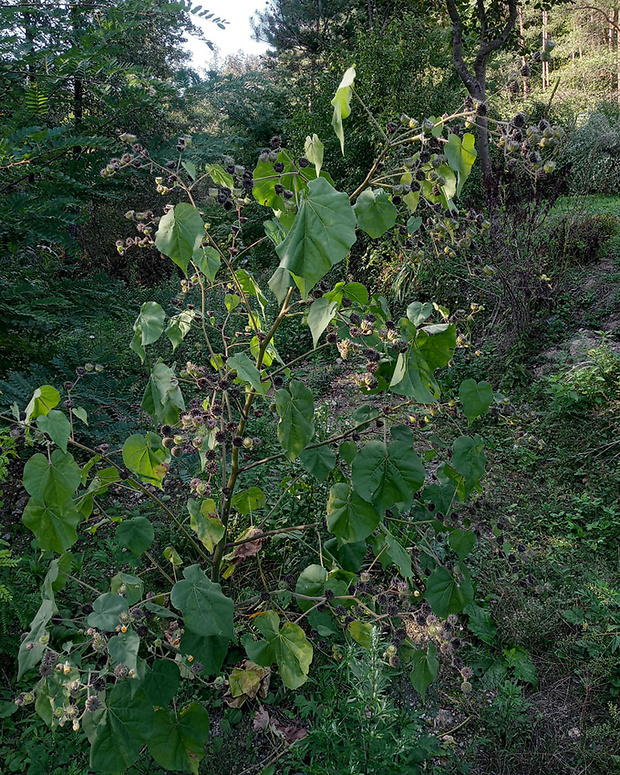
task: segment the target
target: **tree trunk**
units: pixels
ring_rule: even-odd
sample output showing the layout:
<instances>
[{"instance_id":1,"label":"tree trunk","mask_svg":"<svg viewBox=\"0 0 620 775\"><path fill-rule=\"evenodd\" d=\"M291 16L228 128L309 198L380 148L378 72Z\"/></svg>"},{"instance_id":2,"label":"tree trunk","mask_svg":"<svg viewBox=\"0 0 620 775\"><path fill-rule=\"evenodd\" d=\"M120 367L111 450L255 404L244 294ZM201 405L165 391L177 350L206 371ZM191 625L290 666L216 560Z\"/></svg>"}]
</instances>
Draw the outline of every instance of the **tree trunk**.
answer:
<instances>
[{"instance_id":1,"label":"tree trunk","mask_svg":"<svg viewBox=\"0 0 620 775\"><path fill-rule=\"evenodd\" d=\"M73 101L74 123L74 128L77 134L83 119L83 110L84 86L82 77L74 74L73 83ZM73 40L73 45L77 46L78 37L80 25L80 15L79 3L71 6L71 13ZM74 156L78 156L81 151L81 146L75 146L73 150Z\"/></svg>"},{"instance_id":2,"label":"tree trunk","mask_svg":"<svg viewBox=\"0 0 620 775\"><path fill-rule=\"evenodd\" d=\"M547 24L548 26L548 12L544 10L542 12L542 33L543 53L545 52L545 48L548 37ZM549 85L549 63L543 60L542 65L542 86L543 90L547 89Z\"/></svg>"},{"instance_id":3,"label":"tree trunk","mask_svg":"<svg viewBox=\"0 0 620 775\"><path fill-rule=\"evenodd\" d=\"M520 37L520 42L523 52L521 59L523 68L526 68L528 63L525 53L525 31L523 14L523 10L520 3L518 8ZM528 77L523 75L523 95L524 99L527 99L529 90Z\"/></svg>"},{"instance_id":4,"label":"tree trunk","mask_svg":"<svg viewBox=\"0 0 620 775\"><path fill-rule=\"evenodd\" d=\"M478 131L478 157L480 162L487 202L491 207L495 203L497 184L492 170L489 143L489 132L486 114L486 67L489 56L505 45L516 24L518 13L518 0L507 0L509 15L501 31L494 38L489 34L486 11L484 0L478 0L477 6L480 29L479 47L474 60L472 73L464 60L463 51L464 38L463 33L463 22L455 0L445 0L453 29L453 59L455 68L469 94L477 105L476 123Z\"/></svg>"},{"instance_id":5,"label":"tree trunk","mask_svg":"<svg viewBox=\"0 0 620 775\"><path fill-rule=\"evenodd\" d=\"M620 7L619 7L616 14L616 59L617 81L617 98L618 104L620 107Z\"/></svg>"},{"instance_id":6,"label":"tree trunk","mask_svg":"<svg viewBox=\"0 0 620 775\"><path fill-rule=\"evenodd\" d=\"M494 188L494 179L491 162L489 139L488 121L486 115L477 117L476 124L478 131L478 156L484 184L487 195L491 195ZM470 95L477 101L486 105L486 61L479 63L475 70L475 79L473 93Z\"/></svg>"}]
</instances>

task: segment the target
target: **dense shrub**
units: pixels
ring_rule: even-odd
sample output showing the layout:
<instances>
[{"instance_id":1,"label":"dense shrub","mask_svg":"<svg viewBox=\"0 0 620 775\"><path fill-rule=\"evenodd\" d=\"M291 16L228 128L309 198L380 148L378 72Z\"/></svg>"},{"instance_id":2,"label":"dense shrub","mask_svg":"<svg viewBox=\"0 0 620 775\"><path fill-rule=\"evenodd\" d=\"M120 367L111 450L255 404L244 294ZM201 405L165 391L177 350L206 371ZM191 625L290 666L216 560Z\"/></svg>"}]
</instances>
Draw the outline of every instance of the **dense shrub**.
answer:
<instances>
[{"instance_id":1,"label":"dense shrub","mask_svg":"<svg viewBox=\"0 0 620 775\"><path fill-rule=\"evenodd\" d=\"M589 193L616 194L620 189L620 117L616 115L608 115L600 109L583 116L564 151L563 160L570 168L569 183L572 190Z\"/></svg>"},{"instance_id":2,"label":"dense shrub","mask_svg":"<svg viewBox=\"0 0 620 775\"><path fill-rule=\"evenodd\" d=\"M570 213L565 213L551 229L550 253L555 261L563 265L569 265L589 263L600 257L601 250L611 237L619 231L620 225L619 220L610 213L583 214L576 216Z\"/></svg>"}]
</instances>

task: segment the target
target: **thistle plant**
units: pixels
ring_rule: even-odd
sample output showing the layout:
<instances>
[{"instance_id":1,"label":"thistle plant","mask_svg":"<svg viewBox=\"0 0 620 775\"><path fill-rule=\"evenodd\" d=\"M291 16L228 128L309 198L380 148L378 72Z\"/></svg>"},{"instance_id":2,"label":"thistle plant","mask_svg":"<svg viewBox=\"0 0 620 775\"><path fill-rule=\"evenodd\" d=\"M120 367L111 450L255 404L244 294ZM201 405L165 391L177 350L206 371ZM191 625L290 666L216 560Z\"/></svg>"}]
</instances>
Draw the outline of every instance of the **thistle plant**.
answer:
<instances>
[{"instance_id":1,"label":"thistle plant","mask_svg":"<svg viewBox=\"0 0 620 775\"><path fill-rule=\"evenodd\" d=\"M25 464L24 485L30 497L22 518L42 551L55 553L42 588L42 603L20 647L19 678L33 682L18 704L32 704L48 725L84 729L91 745L90 766L95 771L121 773L137 759L145 747L156 762L169 770L197 772L209 735L209 710L202 702L171 706L182 682L192 682L214 693L228 688L233 699L250 695L253 679L275 665L283 685L294 691L307 680L319 640L324 651L344 637L368 645L376 627L393 642L388 651L390 666L410 665L412 684L423 695L438 673L437 647L430 640L423 648L408 634L402 617L428 606L441 619L459 613L475 596L465 559L477 540L474 531L454 522L454 508L479 488L486 464L481 436L462 433L442 450L430 446L414 415L441 409L440 369L449 365L457 346L457 327L448 310L435 303L410 302L403 317L394 319L385 298L372 294L359 282L332 279L362 232L373 240L396 230L405 251L415 249L415 233L422 228L448 243L460 238L456 201L476 159L473 137L448 129L472 114L466 109L458 114L416 122L405 115L384 128L372 121L381 138L380 152L367 176L351 195L337 190L323 166L323 147L317 135L307 138L303 157L288 152L276 137L253 171L210 164L202 175L188 157L190 138L180 138L177 161L159 166L131 135L132 151L113 160L101 174L115 174L127 166L150 171L160 194L184 194L187 201L165 206L163 214L128 212L139 236L118 250L153 244L184 273L176 308L170 316L157 302L145 302L135 323L131 348L145 364L151 346L165 334L173 351L187 339L197 336L205 357L178 370L159 359L152 364L141 407L153 419L153 430L129 436L120 449L105 443L93 450L80 441L79 426L88 416L76 403L76 382L89 376L83 368L64 388L66 399L52 385L41 386L24 409L15 406L11 421L38 449ZM152 502L153 516L126 517L115 528L114 541L128 553L130 569L116 573L108 588L73 573L72 548L82 530L91 530L94 506L112 486L137 490ZM317 398L296 370L301 362L319 353L349 361L359 390L359 404L334 433L316 433ZM259 583L253 595L235 596L234 574L241 565L260 561L272 536L298 533L316 550L318 561L273 585ZM274 515L300 476L315 480L328 492L325 504L307 524L281 524L268 531L257 514ZM265 237L275 251L274 270L266 290L240 262L255 246L246 244L244 213L252 198L266 208ZM457 428L483 414L494 400L490 384L467 379L459 387L460 410L450 401ZM179 512L161 492L176 463L194 461L186 509ZM279 352L279 334L285 320L309 328L313 347L285 362ZM355 73L351 67L335 94L333 125L344 151L343 122L351 111ZM204 220L199 207L209 198L236 217L222 240ZM55 596L65 587L88 597L79 610L60 613ZM158 550L157 520L170 523L182 549ZM266 470L282 477L280 494L257 484ZM232 671L227 656L232 643L240 644L248 658ZM264 445L262 429L273 422L278 448ZM219 294L225 311L220 319L207 304ZM269 293L277 300L277 310L270 314Z\"/></svg>"}]
</instances>

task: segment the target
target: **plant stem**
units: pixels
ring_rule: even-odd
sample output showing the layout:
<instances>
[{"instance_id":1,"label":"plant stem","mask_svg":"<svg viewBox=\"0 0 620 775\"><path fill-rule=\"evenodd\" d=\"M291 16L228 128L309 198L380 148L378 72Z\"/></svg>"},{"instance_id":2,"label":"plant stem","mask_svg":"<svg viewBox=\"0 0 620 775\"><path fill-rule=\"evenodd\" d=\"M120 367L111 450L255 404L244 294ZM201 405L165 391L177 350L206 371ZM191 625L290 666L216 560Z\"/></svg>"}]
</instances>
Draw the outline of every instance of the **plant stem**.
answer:
<instances>
[{"instance_id":1,"label":"plant stem","mask_svg":"<svg viewBox=\"0 0 620 775\"><path fill-rule=\"evenodd\" d=\"M233 542L230 542L225 545L225 549L227 549L247 543L261 540L268 537L282 533L305 530L318 527L321 523L316 521L315 523L285 528L271 530L248 538Z\"/></svg>"},{"instance_id":2,"label":"plant stem","mask_svg":"<svg viewBox=\"0 0 620 775\"><path fill-rule=\"evenodd\" d=\"M143 552L147 558L160 573L167 579L169 583L174 584L173 580L162 567L148 551Z\"/></svg>"},{"instance_id":3,"label":"plant stem","mask_svg":"<svg viewBox=\"0 0 620 775\"><path fill-rule=\"evenodd\" d=\"M216 547L212 562L212 580L215 582L219 581L221 562L226 546L227 531L233 497L238 476L243 469L239 467L239 447L233 447L231 459L231 469L227 484L227 489L222 508L221 521L224 527L224 535ZM256 367L260 372L265 352L275 333L288 311L290 299L294 288L289 288L279 313L260 346L256 362ZM238 428L238 436L242 436L256 392L252 386L248 392Z\"/></svg>"},{"instance_id":4,"label":"plant stem","mask_svg":"<svg viewBox=\"0 0 620 775\"><path fill-rule=\"evenodd\" d=\"M271 379L276 375L280 373L291 366L295 363L306 358L310 355L330 346L327 342L315 348L314 348L299 356L293 359L283 366L279 367L279 368L272 372L267 376L262 380Z\"/></svg>"}]
</instances>

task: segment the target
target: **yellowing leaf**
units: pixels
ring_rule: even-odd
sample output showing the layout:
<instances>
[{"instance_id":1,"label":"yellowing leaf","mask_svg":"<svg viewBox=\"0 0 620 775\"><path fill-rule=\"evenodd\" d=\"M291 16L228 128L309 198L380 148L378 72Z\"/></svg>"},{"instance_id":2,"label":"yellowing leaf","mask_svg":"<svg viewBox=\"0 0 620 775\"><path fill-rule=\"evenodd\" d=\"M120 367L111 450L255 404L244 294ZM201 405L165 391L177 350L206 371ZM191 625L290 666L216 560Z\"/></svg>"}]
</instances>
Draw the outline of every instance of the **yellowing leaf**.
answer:
<instances>
[{"instance_id":1,"label":"yellowing leaf","mask_svg":"<svg viewBox=\"0 0 620 775\"><path fill-rule=\"evenodd\" d=\"M334 107L332 121L332 125L336 134L340 141L342 152L344 156L344 134L342 121L350 115L350 104L352 93L352 87L356 74L355 67L353 66L346 71L334 97L331 102Z\"/></svg>"}]
</instances>

